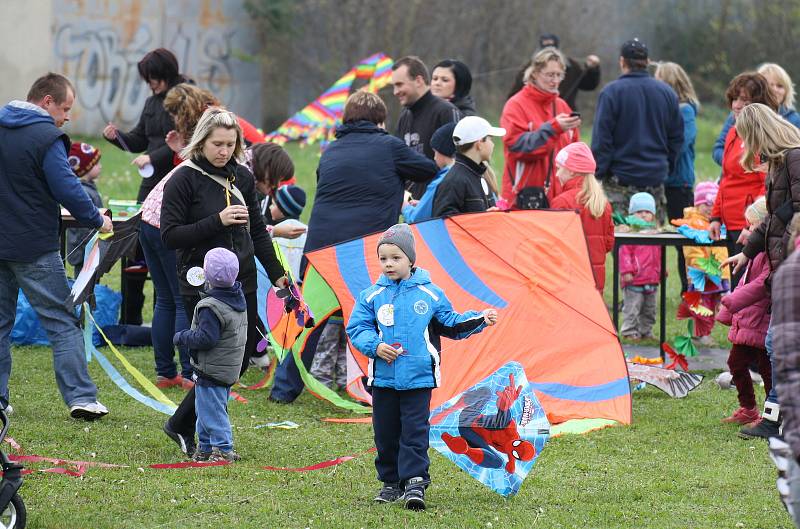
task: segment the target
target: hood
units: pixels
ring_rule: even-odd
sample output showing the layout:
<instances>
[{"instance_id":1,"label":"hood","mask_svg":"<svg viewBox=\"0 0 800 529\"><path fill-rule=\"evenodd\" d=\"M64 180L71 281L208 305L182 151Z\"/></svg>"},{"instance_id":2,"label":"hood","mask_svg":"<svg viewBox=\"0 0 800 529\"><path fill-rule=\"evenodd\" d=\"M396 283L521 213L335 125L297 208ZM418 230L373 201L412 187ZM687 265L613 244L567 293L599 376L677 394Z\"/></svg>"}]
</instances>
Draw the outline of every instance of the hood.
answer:
<instances>
[{"instance_id":1,"label":"hood","mask_svg":"<svg viewBox=\"0 0 800 529\"><path fill-rule=\"evenodd\" d=\"M468 94L460 98L453 98L450 102L459 109L462 113L471 112L474 114L476 113L475 103L473 97L469 94Z\"/></svg>"},{"instance_id":2,"label":"hood","mask_svg":"<svg viewBox=\"0 0 800 529\"><path fill-rule=\"evenodd\" d=\"M246 300L239 281L236 281L233 286L224 288L220 287L209 289L205 294L225 303L238 312L245 312L247 309Z\"/></svg>"},{"instance_id":3,"label":"hood","mask_svg":"<svg viewBox=\"0 0 800 529\"><path fill-rule=\"evenodd\" d=\"M14 100L3 107L0 111L0 126L8 128L19 128L31 125L37 123L45 122L55 124L53 118L42 108L30 103L24 101Z\"/></svg>"},{"instance_id":4,"label":"hood","mask_svg":"<svg viewBox=\"0 0 800 529\"><path fill-rule=\"evenodd\" d=\"M337 139L349 133L374 133L387 134L386 130L382 129L372 122L364 120L345 123L337 127L335 135Z\"/></svg>"},{"instance_id":5,"label":"hood","mask_svg":"<svg viewBox=\"0 0 800 529\"><path fill-rule=\"evenodd\" d=\"M412 274L410 278L399 282L400 287L405 284L410 285L423 285L431 282L429 272L421 268L413 267L412 270ZM378 285L383 286L389 286L399 284L394 281L381 274L377 282Z\"/></svg>"}]
</instances>

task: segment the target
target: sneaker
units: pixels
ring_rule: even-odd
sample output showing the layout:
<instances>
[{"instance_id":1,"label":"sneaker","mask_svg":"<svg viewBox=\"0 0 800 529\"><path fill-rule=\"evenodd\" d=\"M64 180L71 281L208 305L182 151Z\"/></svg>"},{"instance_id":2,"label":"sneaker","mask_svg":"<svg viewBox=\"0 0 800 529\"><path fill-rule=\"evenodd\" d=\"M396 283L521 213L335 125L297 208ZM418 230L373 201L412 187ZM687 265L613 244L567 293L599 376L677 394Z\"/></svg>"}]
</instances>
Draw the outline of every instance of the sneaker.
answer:
<instances>
[{"instance_id":1,"label":"sneaker","mask_svg":"<svg viewBox=\"0 0 800 529\"><path fill-rule=\"evenodd\" d=\"M252 356L249 359L249 365L253 366L263 371L267 371L271 364L271 359L270 355L265 353L265 354L256 357Z\"/></svg>"},{"instance_id":2,"label":"sneaker","mask_svg":"<svg viewBox=\"0 0 800 529\"><path fill-rule=\"evenodd\" d=\"M633 342L637 342L641 340L641 336L637 333L631 333L633 334L629 334L621 335L621 338Z\"/></svg>"},{"instance_id":3,"label":"sneaker","mask_svg":"<svg viewBox=\"0 0 800 529\"><path fill-rule=\"evenodd\" d=\"M425 487L428 482L421 477L415 477L408 480L406 484L405 492L403 496L404 505L406 509L418 511L425 510L426 506L425 501Z\"/></svg>"},{"instance_id":4,"label":"sneaker","mask_svg":"<svg viewBox=\"0 0 800 529\"><path fill-rule=\"evenodd\" d=\"M374 499L374 502L379 503L392 503L403 497L403 492L398 483L393 483L385 483Z\"/></svg>"},{"instance_id":5,"label":"sneaker","mask_svg":"<svg viewBox=\"0 0 800 529\"><path fill-rule=\"evenodd\" d=\"M766 440L772 437L783 439L779 432L780 423L766 418L761 418L761 419L741 428L739 432L739 437L746 439L752 439L761 438Z\"/></svg>"},{"instance_id":6,"label":"sneaker","mask_svg":"<svg viewBox=\"0 0 800 529\"><path fill-rule=\"evenodd\" d=\"M197 462L209 462L212 456L212 452L203 452L197 449L192 457L192 461Z\"/></svg>"},{"instance_id":7,"label":"sneaker","mask_svg":"<svg viewBox=\"0 0 800 529\"><path fill-rule=\"evenodd\" d=\"M91 403L74 405L70 407L70 417L77 419L82 419L88 421L92 421L109 414L108 408L96 401Z\"/></svg>"},{"instance_id":8,"label":"sneaker","mask_svg":"<svg viewBox=\"0 0 800 529\"><path fill-rule=\"evenodd\" d=\"M156 388L164 389L177 386L181 386L184 379L180 374L170 378L158 375L156 378Z\"/></svg>"},{"instance_id":9,"label":"sneaker","mask_svg":"<svg viewBox=\"0 0 800 529\"><path fill-rule=\"evenodd\" d=\"M213 448L212 452L210 456L209 461L215 462L224 461L233 462L241 460L241 456L233 450L226 451L222 451L217 448Z\"/></svg>"},{"instance_id":10,"label":"sneaker","mask_svg":"<svg viewBox=\"0 0 800 529\"><path fill-rule=\"evenodd\" d=\"M195 386L195 382L192 380L184 377L182 380L181 384L181 388L186 391L190 390Z\"/></svg>"},{"instance_id":11,"label":"sneaker","mask_svg":"<svg viewBox=\"0 0 800 529\"><path fill-rule=\"evenodd\" d=\"M191 437L174 431L171 426L168 419L168 421L164 423L163 430L165 434L177 444L182 452L191 458L195 453L197 448L194 439L193 434Z\"/></svg>"},{"instance_id":12,"label":"sneaker","mask_svg":"<svg viewBox=\"0 0 800 529\"><path fill-rule=\"evenodd\" d=\"M13 415L14 411L13 407L9 404L4 408L4 410L7 416Z\"/></svg>"},{"instance_id":13,"label":"sneaker","mask_svg":"<svg viewBox=\"0 0 800 529\"><path fill-rule=\"evenodd\" d=\"M734 411L732 415L721 420L724 423L737 423L743 425L748 425L756 421L760 418L760 411L756 408L747 409L747 408L741 407Z\"/></svg>"}]
</instances>

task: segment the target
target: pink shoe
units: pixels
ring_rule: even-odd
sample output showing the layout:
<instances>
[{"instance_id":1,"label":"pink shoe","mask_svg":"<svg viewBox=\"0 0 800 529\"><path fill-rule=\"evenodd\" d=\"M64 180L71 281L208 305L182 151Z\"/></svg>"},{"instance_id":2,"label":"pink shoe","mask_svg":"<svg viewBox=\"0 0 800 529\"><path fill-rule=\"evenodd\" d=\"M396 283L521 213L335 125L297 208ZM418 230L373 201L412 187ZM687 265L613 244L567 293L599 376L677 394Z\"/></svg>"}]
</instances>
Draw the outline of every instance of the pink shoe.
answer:
<instances>
[{"instance_id":1,"label":"pink shoe","mask_svg":"<svg viewBox=\"0 0 800 529\"><path fill-rule=\"evenodd\" d=\"M722 422L727 423L735 423L745 425L752 423L760 418L760 411L756 408L749 409L740 407L729 417L722 419Z\"/></svg>"}]
</instances>

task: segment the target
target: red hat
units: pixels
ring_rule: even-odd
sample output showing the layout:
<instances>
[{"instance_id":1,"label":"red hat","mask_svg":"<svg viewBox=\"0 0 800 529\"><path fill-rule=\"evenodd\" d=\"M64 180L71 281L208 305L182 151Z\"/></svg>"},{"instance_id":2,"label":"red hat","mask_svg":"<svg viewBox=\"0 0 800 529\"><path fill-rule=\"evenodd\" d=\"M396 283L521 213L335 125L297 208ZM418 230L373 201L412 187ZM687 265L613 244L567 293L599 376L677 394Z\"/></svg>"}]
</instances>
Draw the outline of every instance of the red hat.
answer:
<instances>
[{"instance_id":1,"label":"red hat","mask_svg":"<svg viewBox=\"0 0 800 529\"><path fill-rule=\"evenodd\" d=\"M68 158L68 162L75 174L80 178L86 175L97 163L100 159L101 155L99 150L91 145L86 143L72 143Z\"/></svg>"},{"instance_id":2,"label":"red hat","mask_svg":"<svg viewBox=\"0 0 800 529\"><path fill-rule=\"evenodd\" d=\"M557 164L575 173L594 174L596 167L596 163L591 150L588 145L582 142L575 142L568 145L559 151L555 159Z\"/></svg>"}]
</instances>

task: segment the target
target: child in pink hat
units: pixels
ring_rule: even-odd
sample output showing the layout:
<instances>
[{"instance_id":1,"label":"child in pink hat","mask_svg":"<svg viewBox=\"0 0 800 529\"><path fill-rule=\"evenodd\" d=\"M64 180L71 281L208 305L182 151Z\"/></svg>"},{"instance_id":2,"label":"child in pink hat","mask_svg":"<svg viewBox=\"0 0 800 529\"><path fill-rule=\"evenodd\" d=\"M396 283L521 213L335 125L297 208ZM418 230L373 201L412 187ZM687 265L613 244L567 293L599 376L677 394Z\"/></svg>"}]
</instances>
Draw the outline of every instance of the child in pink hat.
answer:
<instances>
[{"instance_id":1,"label":"child in pink hat","mask_svg":"<svg viewBox=\"0 0 800 529\"><path fill-rule=\"evenodd\" d=\"M584 142L575 142L568 145L558 152L555 161L557 169L556 176L561 184L560 193L552 200L551 209L573 209L579 214L587 241L590 259L597 289L602 293L604 287L606 254L614 248L614 227L612 219L612 209L602 187L594 175L596 164L590 148Z\"/></svg>"}]
</instances>

